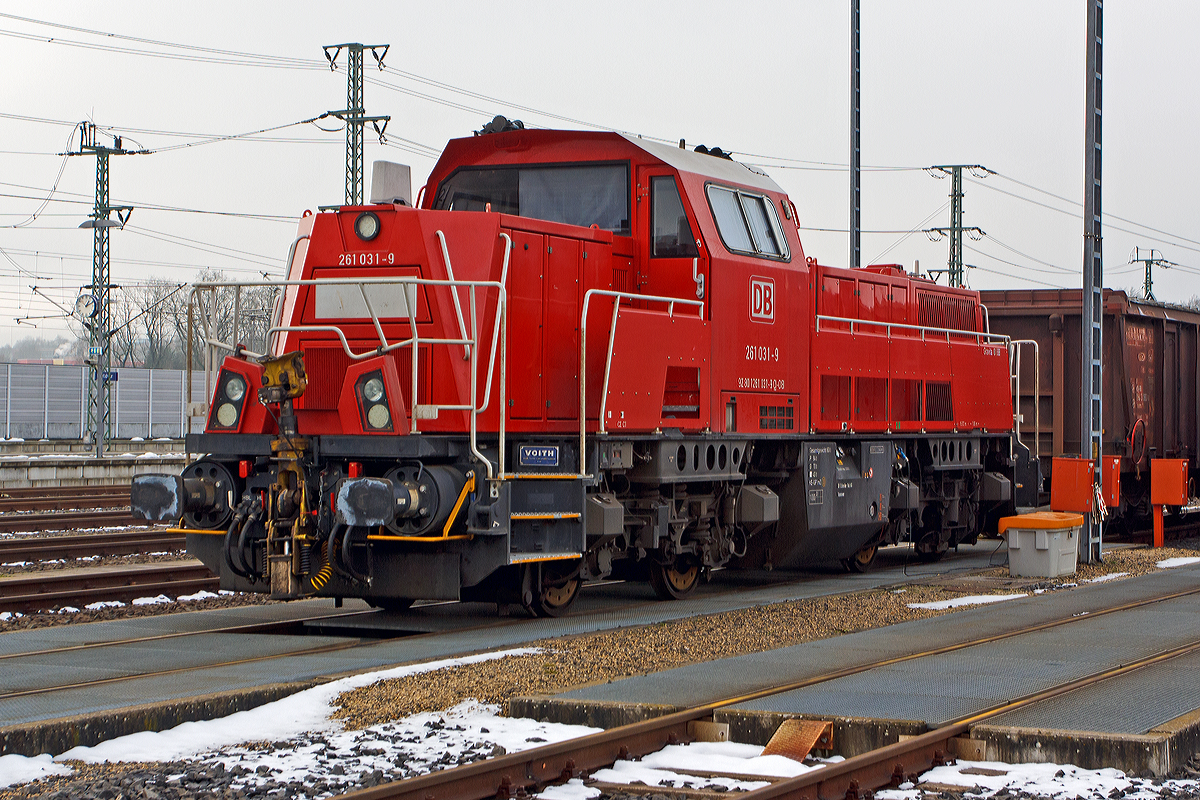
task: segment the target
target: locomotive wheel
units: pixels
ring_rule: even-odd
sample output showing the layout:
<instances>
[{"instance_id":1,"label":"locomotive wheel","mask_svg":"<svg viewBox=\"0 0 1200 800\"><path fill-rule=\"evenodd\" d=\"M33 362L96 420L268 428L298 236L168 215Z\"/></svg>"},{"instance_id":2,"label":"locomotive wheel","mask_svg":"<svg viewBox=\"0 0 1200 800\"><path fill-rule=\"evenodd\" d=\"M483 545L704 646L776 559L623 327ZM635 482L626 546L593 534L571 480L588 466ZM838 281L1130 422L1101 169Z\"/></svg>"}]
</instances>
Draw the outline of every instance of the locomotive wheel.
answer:
<instances>
[{"instance_id":1,"label":"locomotive wheel","mask_svg":"<svg viewBox=\"0 0 1200 800\"><path fill-rule=\"evenodd\" d=\"M918 540L915 546L915 550L918 557L923 563L932 563L940 560L948 551L948 543L942 542L938 531L933 531L926 534Z\"/></svg>"},{"instance_id":2,"label":"locomotive wheel","mask_svg":"<svg viewBox=\"0 0 1200 800\"><path fill-rule=\"evenodd\" d=\"M577 563L572 561L564 565L545 564L535 570L534 577L540 578L538 591L534 593L530 610L540 617L559 617L566 613L578 596L581 582L577 575Z\"/></svg>"},{"instance_id":3,"label":"locomotive wheel","mask_svg":"<svg viewBox=\"0 0 1200 800\"><path fill-rule=\"evenodd\" d=\"M654 563L650 565L650 583L656 594L660 599L669 600L683 599L692 593L699 583L700 573L699 565L693 561L681 559L669 565Z\"/></svg>"},{"instance_id":4,"label":"locomotive wheel","mask_svg":"<svg viewBox=\"0 0 1200 800\"><path fill-rule=\"evenodd\" d=\"M864 573L868 571L872 565L878 552L878 545L875 544L864 547L853 556L843 561L844 565L849 572L858 573Z\"/></svg>"}]
</instances>

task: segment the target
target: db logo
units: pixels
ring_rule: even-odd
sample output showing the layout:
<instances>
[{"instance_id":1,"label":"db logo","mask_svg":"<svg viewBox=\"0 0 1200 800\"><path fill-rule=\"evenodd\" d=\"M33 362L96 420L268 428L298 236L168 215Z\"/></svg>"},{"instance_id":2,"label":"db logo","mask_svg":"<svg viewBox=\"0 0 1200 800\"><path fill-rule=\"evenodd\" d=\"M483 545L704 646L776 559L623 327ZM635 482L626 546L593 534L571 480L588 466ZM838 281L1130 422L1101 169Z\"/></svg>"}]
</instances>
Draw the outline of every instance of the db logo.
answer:
<instances>
[{"instance_id":1,"label":"db logo","mask_svg":"<svg viewBox=\"0 0 1200 800\"><path fill-rule=\"evenodd\" d=\"M753 321L774 322L774 280L769 278L752 277L750 281L750 316Z\"/></svg>"}]
</instances>

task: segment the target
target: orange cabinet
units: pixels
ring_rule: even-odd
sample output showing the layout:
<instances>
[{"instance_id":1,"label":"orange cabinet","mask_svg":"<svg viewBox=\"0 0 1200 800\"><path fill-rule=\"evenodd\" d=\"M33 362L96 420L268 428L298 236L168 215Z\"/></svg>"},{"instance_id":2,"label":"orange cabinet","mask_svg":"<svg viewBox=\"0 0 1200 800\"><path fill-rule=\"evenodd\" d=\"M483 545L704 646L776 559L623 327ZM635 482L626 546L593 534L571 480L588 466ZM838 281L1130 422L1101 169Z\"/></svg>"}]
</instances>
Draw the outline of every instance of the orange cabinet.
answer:
<instances>
[{"instance_id":1,"label":"orange cabinet","mask_svg":"<svg viewBox=\"0 0 1200 800\"><path fill-rule=\"evenodd\" d=\"M1188 463L1186 459L1151 459L1151 504L1156 505L1182 505L1186 503L1188 498L1187 475L1187 467Z\"/></svg>"}]
</instances>

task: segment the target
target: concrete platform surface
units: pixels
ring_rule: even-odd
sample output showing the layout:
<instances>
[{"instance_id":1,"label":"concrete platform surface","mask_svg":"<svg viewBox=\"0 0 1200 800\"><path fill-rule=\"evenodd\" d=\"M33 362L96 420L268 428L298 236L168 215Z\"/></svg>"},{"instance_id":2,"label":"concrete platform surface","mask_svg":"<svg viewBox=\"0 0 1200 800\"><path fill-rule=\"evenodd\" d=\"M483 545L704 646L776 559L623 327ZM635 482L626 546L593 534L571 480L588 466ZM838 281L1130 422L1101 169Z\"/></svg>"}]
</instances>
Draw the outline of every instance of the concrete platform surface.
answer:
<instances>
[{"instance_id":1,"label":"concrete platform surface","mask_svg":"<svg viewBox=\"0 0 1200 800\"><path fill-rule=\"evenodd\" d=\"M902 734L915 733L994 708L1009 700L1196 641L1200 594L1095 617L1095 612L1165 593L1183 591L1200 585L1200 565L1026 597L936 617L765 652L714 661L580 689L548 698L512 702L511 711L553 720L602 725L661 713L818 676L840 668L874 663L1020 629L1057 618L1079 618L1073 623L938 655L900 662L813 686L725 708L718 714L751 740L768 734L785 718L793 716L844 720L840 733L866 747L873 736L877 745ZM1168 749L1200 746L1196 723L1174 724L1197 715L1200 708L1200 656L1175 659L987 722L994 736L1022 739L1025 731L1072 731L1075 750L1083 739L1137 742L1145 753L1151 739ZM1135 771L1156 771L1170 760L1165 749L1150 761L1138 761Z\"/></svg>"},{"instance_id":2,"label":"concrete platform surface","mask_svg":"<svg viewBox=\"0 0 1200 800\"><path fill-rule=\"evenodd\" d=\"M880 569L861 575L844 573L835 568L812 573L721 573L687 600L667 603L655 600L651 589L645 584L617 583L587 587L570 616L557 619L531 619L521 611L499 618L495 604L442 604L421 606L393 615L368 610L363 602L348 600L337 618L314 627L309 635L297 635L295 621L336 613L330 599L189 613L11 632L0 635L0 749L17 747L16 732L56 720L72 720L75 728L85 727L80 720L123 719L122 726L159 726L164 718L181 721L218 713L211 702L196 703L196 697L243 698L219 704L219 713L250 707L276 695L339 675L525 644L539 639L650 624L772 603L862 590L983 568L1004 558L1000 543L989 541L965 548L937 565L917 564L899 547L881 553ZM212 634L214 628L257 625L265 631ZM88 643L105 644L65 654L43 652ZM180 633L195 635L140 642L130 640ZM330 653L304 653L318 646L344 646ZM80 680L109 682L72 688ZM171 716L167 709L197 708Z\"/></svg>"}]
</instances>

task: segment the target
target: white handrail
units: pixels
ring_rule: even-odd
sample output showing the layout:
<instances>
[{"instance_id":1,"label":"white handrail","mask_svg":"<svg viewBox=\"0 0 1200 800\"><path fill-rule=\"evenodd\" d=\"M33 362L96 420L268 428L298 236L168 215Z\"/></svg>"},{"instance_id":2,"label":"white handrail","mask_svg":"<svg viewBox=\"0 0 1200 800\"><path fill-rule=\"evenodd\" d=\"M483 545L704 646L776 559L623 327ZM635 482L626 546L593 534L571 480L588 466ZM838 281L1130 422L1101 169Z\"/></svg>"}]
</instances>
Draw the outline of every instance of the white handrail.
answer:
<instances>
[{"instance_id":1,"label":"white handrail","mask_svg":"<svg viewBox=\"0 0 1200 800\"><path fill-rule=\"evenodd\" d=\"M488 370L485 386L485 394L483 404L478 410L480 414L486 410L490 402L491 387L500 325L502 315L498 313L494 321ZM513 246L512 241L508 234L502 232L498 235L506 241L500 281L501 286L506 286L510 257Z\"/></svg>"},{"instance_id":2,"label":"white handrail","mask_svg":"<svg viewBox=\"0 0 1200 800\"><path fill-rule=\"evenodd\" d=\"M821 315L816 315L816 332L821 332L821 322L850 323L850 333L854 333L855 326L865 326L881 327L885 329L885 335L890 337L892 329L921 331L923 341L926 333L944 334L948 342L951 335L972 337L978 342L982 339L989 341L1006 342L1010 341L1009 337L1001 334L995 334L985 331L974 331L958 329L916 325Z\"/></svg>"},{"instance_id":3,"label":"white handrail","mask_svg":"<svg viewBox=\"0 0 1200 800\"><path fill-rule=\"evenodd\" d=\"M585 294L581 315L580 336L580 367L579 374L580 398L579 477L588 477L586 473L586 426L587 318L590 301L593 296L614 297L614 306L610 328L610 333L605 365L605 375L599 413L598 433L606 433L605 418L607 394L619 306L622 299L635 300L668 304L667 315L673 318L675 303L698 307L698 319L703 319L704 301L615 291L594 288L588 290Z\"/></svg>"},{"instance_id":4,"label":"white handrail","mask_svg":"<svg viewBox=\"0 0 1200 800\"><path fill-rule=\"evenodd\" d=\"M448 278L452 283L455 279L452 266L444 233L440 229L434 232L439 240ZM452 287L451 292L453 299L457 320L462 338L466 339L466 329L459 296L458 296L456 287ZM464 360L470 357L470 352L469 348L464 348Z\"/></svg>"},{"instance_id":5,"label":"white handrail","mask_svg":"<svg viewBox=\"0 0 1200 800\"><path fill-rule=\"evenodd\" d=\"M212 401L208 368L217 369L213 350L237 351L237 342L227 343L216 338L216 291L221 288L231 288L239 293L245 287L355 286L359 291L379 340L379 347L357 354L351 348L342 327L335 325L274 325L266 331L265 342L281 333L298 332L323 332L335 334L345 354L354 362L376 357L403 347L412 347L412 376L410 404L410 433L418 433L417 414L419 391L419 344L462 346L470 363L470 403L422 406L433 411L467 411L470 415L470 448L473 455L484 463L488 481L494 480L495 471L491 462L478 449L478 417L490 404L491 385L497 353L496 344L500 343L500 469L504 466L505 420L507 333L507 292L505 287L512 243L507 234L500 234L506 241L501 281L481 281L428 279L411 276L394 276L305 279L274 281L229 281L203 282L194 284L189 302L195 302L200 294L207 293L210 298L212 320L204 319L206 352L206 402ZM416 327L417 286L448 286L454 299L462 338L421 338ZM406 340L389 343L378 314L371 302L366 286L401 285L404 290L411 336ZM497 289L496 310L483 406L478 406L478 306L475 293L480 289ZM467 335L457 292L459 286L469 288L472 335ZM241 352L253 358L262 358L266 355L242 348ZM501 328L506 339L500 341Z\"/></svg>"},{"instance_id":6,"label":"white handrail","mask_svg":"<svg viewBox=\"0 0 1200 800\"><path fill-rule=\"evenodd\" d=\"M1010 368L1010 378L1013 382L1014 404L1014 437L1017 443L1022 444L1020 434L1020 424L1023 419L1020 410L1020 389L1021 355L1022 345L1032 345L1034 352L1034 378L1035 444L1033 455L1035 459L1040 458L1040 351L1038 342L1034 340L1012 340L1009 344Z\"/></svg>"}]
</instances>

